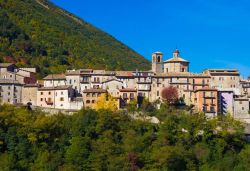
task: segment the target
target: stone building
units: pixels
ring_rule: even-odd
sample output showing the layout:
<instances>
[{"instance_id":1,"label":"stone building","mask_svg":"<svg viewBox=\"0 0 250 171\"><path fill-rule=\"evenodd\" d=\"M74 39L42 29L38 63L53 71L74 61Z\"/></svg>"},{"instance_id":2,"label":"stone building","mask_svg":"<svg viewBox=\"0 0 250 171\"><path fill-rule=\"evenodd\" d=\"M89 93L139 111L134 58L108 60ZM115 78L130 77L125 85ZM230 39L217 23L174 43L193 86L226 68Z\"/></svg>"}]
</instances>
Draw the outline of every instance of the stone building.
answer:
<instances>
[{"instance_id":1,"label":"stone building","mask_svg":"<svg viewBox=\"0 0 250 171\"><path fill-rule=\"evenodd\" d=\"M164 73L175 72L173 73L185 72L189 72L189 62L180 57L180 52L177 48L173 53L173 57L165 61L164 62Z\"/></svg>"},{"instance_id":2,"label":"stone building","mask_svg":"<svg viewBox=\"0 0 250 171\"><path fill-rule=\"evenodd\" d=\"M249 123L250 122L249 111L249 99L244 97L236 97L238 98L234 98L234 113L233 117L237 119L245 120Z\"/></svg>"},{"instance_id":3,"label":"stone building","mask_svg":"<svg viewBox=\"0 0 250 171\"><path fill-rule=\"evenodd\" d=\"M152 55L152 72L157 73L162 73L163 69L163 53L161 52L154 52Z\"/></svg>"},{"instance_id":4,"label":"stone building","mask_svg":"<svg viewBox=\"0 0 250 171\"><path fill-rule=\"evenodd\" d=\"M63 86L67 85L65 74L51 74L49 75L44 78L43 77L44 83L44 87L52 87Z\"/></svg>"},{"instance_id":5,"label":"stone building","mask_svg":"<svg viewBox=\"0 0 250 171\"><path fill-rule=\"evenodd\" d=\"M22 98L22 86L19 82L15 80L5 79L0 79L0 102L1 104L5 103L12 104L21 104Z\"/></svg>"},{"instance_id":6,"label":"stone building","mask_svg":"<svg viewBox=\"0 0 250 171\"><path fill-rule=\"evenodd\" d=\"M82 93L83 100L83 104L85 108L93 108L93 107L97 101L99 97L103 94L107 94L107 90L101 89L95 89L91 88L93 89L85 89Z\"/></svg>"},{"instance_id":7,"label":"stone building","mask_svg":"<svg viewBox=\"0 0 250 171\"><path fill-rule=\"evenodd\" d=\"M65 109L69 109L73 108L69 105L74 97L74 92L71 86L64 85L64 86L46 87L44 87L38 88L37 95L37 106L46 108Z\"/></svg>"},{"instance_id":8,"label":"stone building","mask_svg":"<svg viewBox=\"0 0 250 171\"><path fill-rule=\"evenodd\" d=\"M233 90L236 95L240 95L241 94L240 83L240 74L238 70L234 69L207 69L209 70L205 70L204 73L209 75L211 76L211 80L210 85L212 88L216 88L220 90Z\"/></svg>"},{"instance_id":9,"label":"stone building","mask_svg":"<svg viewBox=\"0 0 250 171\"><path fill-rule=\"evenodd\" d=\"M33 106L37 106L37 93L39 86L40 85L34 84L25 84L24 86L23 84L22 91L22 104L27 105L27 104L31 104Z\"/></svg>"},{"instance_id":10,"label":"stone building","mask_svg":"<svg viewBox=\"0 0 250 171\"><path fill-rule=\"evenodd\" d=\"M217 89L207 88L203 88L201 89L195 90L194 95L194 104L197 110L200 111L204 112L207 116L212 117L216 116L218 113L218 91Z\"/></svg>"}]
</instances>

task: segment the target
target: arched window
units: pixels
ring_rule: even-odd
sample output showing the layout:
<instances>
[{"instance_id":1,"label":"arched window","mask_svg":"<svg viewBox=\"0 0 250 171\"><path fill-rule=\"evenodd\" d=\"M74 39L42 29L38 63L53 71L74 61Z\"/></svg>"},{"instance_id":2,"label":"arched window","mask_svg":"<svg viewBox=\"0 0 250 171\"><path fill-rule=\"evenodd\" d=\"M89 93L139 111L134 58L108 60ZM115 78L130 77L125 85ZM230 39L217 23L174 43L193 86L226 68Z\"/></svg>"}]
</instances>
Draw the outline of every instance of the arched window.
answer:
<instances>
[{"instance_id":1,"label":"arched window","mask_svg":"<svg viewBox=\"0 0 250 171\"><path fill-rule=\"evenodd\" d=\"M89 104L90 102L90 100L87 100L86 103Z\"/></svg>"},{"instance_id":2,"label":"arched window","mask_svg":"<svg viewBox=\"0 0 250 171\"><path fill-rule=\"evenodd\" d=\"M161 62L161 57L159 56L158 55L157 60L158 63Z\"/></svg>"}]
</instances>

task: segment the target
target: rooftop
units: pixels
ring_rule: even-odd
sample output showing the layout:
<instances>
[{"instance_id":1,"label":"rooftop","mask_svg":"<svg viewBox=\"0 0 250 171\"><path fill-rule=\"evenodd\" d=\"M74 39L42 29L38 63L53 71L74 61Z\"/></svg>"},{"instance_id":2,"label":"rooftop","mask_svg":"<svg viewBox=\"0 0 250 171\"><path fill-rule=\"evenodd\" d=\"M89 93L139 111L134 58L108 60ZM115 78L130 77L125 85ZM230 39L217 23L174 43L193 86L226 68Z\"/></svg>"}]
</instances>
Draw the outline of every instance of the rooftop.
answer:
<instances>
[{"instance_id":1,"label":"rooftop","mask_svg":"<svg viewBox=\"0 0 250 171\"><path fill-rule=\"evenodd\" d=\"M64 85L66 86L61 86L47 87L42 87L37 90L43 91L46 90L66 90L72 87L71 85Z\"/></svg>"},{"instance_id":2,"label":"rooftop","mask_svg":"<svg viewBox=\"0 0 250 171\"><path fill-rule=\"evenodd\" d=\"M17 81L18 80L5 79L0 79L0 84L22 84Z\"/></svg>"},{"instance_id":3,"label":"rooftop","mask_svg":"<svg viewBox=\"0 0 250 171\"><path fill-rule=\"evenodd\" d=\"M91 88L93 89L86 89L82 92L85 93L106 93L107 91L108 90L100 89L95 89Z\"/></svg>"},{"instance_id":4,"label":"rooftop","mask_svg":"<svg viewBox=\"0 0 250 171\"><path fill-rule=\"evenodd\" d=\"M0 68L5 68L11 65L15 65L12 63L0 63Z\"/></svg>"},{"instance_id":5,"label":"rooftop","mask_svg":"<svg viewBox=\"0 0 250 171\"><path fill-rule=\"evenodd\" d=\"M51 74L49 75L42 79L45 80L65 80L66 78L64 74Z\"/></svg>"}]
</instances>

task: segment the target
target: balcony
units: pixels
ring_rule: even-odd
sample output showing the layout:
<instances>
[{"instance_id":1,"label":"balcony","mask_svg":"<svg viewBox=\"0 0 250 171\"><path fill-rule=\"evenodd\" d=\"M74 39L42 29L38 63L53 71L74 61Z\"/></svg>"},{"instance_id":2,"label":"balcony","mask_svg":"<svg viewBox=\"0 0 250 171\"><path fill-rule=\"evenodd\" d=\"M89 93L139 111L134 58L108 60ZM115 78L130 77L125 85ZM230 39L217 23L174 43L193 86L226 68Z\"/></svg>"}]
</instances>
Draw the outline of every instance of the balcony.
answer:
<instances>
[{"instance_id":1,"label":"balcony","mask_svg":"<svg viewBox=\"0 0 250 171\"><path fill-rule=\"evenodd\" d=\"M47 105L53 105L53 102L51 101L45 101Z\"/></svg>"}]
</instances>

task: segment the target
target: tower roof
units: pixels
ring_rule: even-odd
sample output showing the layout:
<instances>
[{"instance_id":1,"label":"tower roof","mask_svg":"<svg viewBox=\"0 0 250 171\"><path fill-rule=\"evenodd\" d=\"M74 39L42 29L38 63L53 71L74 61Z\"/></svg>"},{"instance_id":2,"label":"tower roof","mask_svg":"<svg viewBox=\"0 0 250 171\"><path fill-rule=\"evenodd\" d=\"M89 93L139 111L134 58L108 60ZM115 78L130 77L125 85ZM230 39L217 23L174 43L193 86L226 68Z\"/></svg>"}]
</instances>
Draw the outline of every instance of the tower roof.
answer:
<instances>
[{"instance_id":1,"label":"tower roof","mask_svg":"<svg viewBox=\"0 0 250 171\"><path fill-rule=\"evenodd\" d=\"M180 51L177 49L175 49L173 53L173 57L169 59L164 61L164 63L168 63L179 62L190 63L188 61L182 58L181 58L179 54L180 54Z\"/></svg>"},{"instance_id":2,"label":"tower roof","mask_svg":"<svg viewBox=\"0 0 250 171\"><path fill-rule=\"evenodd\" d=\"M164 53L157 51L152 54L161 54L162 55Z\"/></svg>"}]
</instances>

